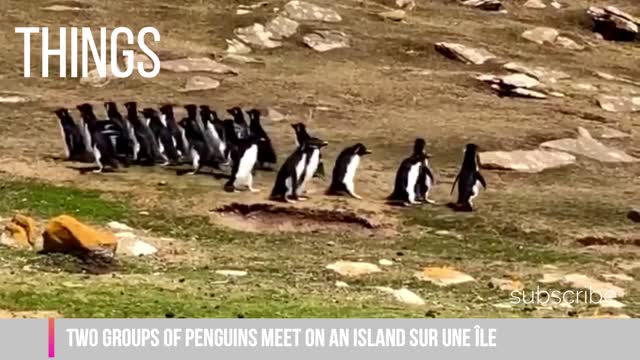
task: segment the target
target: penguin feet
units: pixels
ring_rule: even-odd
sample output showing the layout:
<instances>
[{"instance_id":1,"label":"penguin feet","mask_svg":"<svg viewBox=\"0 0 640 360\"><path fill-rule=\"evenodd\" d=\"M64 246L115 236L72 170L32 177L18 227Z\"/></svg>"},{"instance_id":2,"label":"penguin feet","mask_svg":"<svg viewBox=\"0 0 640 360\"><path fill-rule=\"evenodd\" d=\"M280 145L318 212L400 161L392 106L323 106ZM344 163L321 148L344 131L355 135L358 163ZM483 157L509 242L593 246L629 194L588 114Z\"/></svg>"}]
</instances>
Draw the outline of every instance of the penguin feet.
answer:
<instances>
[{"instance_id":1,"label":"penguin feet","mask_svg":"<svg viewBox=\"0 0 640 360\"><path fill-rule=\"evenodd\" d=\"M257 193L261 192L261 189L257 189L255 188L249 187L248 190L253 193Z\"/></svg>"},{"instance_id":2,"label":"penguin feet","mask_svg":"<svg viewBox=\"0 0 640 360\"><path fill-rule=\"evenodd\" d=\"M297 199L297 200L301 201L305 201L310 199L310 197L305 195L299 195Z\"/></svg>"},{"instance_id":3,"label":"penguin feet","mask_svg":"<svg viewBox=\"0 0 640 360\"><path fill-rule=\"evenodd\" d=\"M285 202L288 203L293 204L297 202L297 200L292 198L289 198L285 196L284 199Z\"/></svg>"},{"instance_id":4,"label":"penguin feet","mask_svg":"<svg viewBox=\"0 0 640 360\"><path fill-rule=\"evenodd\" d=\"M94 173L101 173L103 172L103 168L101 167L92 171Z\"/></svg>"},{"instance_id":5,"label":"penguin feet","mask_svg":"<svg viewBox=\"0 0 640 360\"><path fill-rule=\"evenodd\" d=\"M437 204L436 201L429 199L425 199L424 202L428 204L434 205Z\"/></svg>"},{"instance_id":6,"label":"penguin feet","mask_svg":"<svg viewBox=\"0 0 640 360\"><path fill-rule=\"evenodd\" d=\"M350 196L356 199L361 200L362 198L362 197L354 193L350 193Z\"/></svg>"}]
</instances>

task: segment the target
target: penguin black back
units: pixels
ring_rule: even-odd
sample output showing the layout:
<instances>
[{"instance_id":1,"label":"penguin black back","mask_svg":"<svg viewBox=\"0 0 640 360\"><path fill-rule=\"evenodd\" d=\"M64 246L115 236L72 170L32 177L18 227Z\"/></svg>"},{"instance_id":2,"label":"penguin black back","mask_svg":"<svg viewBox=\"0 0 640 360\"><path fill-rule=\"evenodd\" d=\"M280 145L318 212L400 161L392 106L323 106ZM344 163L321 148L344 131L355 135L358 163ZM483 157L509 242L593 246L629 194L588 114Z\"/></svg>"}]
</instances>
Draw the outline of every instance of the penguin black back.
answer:
<instances>
[{"instance_id":1,"label":"penguin black back","mask_svg":"<svg viewBox=\"0 0 640 360\"><path fill-rule=\"evenodd\" d=\"M250 118L250 129L253 136L260 138L260 142L258 144L258 162L262 169L269 168L267 164L277 164L277 156L270 138L264 129L261 124L261 114L259 110L255 109L252 109L247 112Z\"/></svg>"},{"instance_id":2,"label":"penguin black back","mask_svg":"<svg viewBox=\"0 0 640 360\"><path fill-rule=\"evenodd\" d=\"M67 160L83 161L87 161L87 155L86 148L81 131L66 108L61 108L54 111L59 120L59 124L66 151Z\"/></svg>"},{"instance_id":3,"label":"penguin black back","mask_svg":"<svg viewBox=\"0 0 640 360\"><path fill-rule=\"evenodd\" d=\"M339 195L345 193L356 198L361 198L355 193L354 184L355 173L360 161L361 157L371 153L364 144L358 143L354 145L346 148L337 157L333 171L331 184L327 192L328 195Z\"/></svg>"},{"instance_id":4,"label":"penguin black back","mask_svg":"<svg viewBox=\"0 0 640 360\"><path fill-rule=\"evenodd\" d=\"M479 193L479 187L481 186L486 189L486 181L480 173L479 168L478 145L471 143L466 145L462 165L460 171L454 181L451 192L455 189L456 183L458 188L458 198L456 204L457 210L468 211L473 211L473 200Z\"/></svg>"}]
</instances>

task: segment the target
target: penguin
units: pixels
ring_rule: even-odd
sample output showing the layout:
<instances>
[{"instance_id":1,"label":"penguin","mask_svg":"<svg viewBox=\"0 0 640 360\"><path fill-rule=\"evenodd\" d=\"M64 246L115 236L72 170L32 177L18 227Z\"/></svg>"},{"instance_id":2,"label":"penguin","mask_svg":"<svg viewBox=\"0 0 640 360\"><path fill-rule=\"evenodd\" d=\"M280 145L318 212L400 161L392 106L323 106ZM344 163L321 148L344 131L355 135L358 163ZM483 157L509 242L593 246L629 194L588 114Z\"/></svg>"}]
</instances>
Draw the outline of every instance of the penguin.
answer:
<instances>
[{"instance_id":1,"label":"penguin","mask_svg":"<svg viewBox=\"0 0 640 360\"><path fill-rule=\"evenodd\" d=\"M189 151L188 148L188 143L185 138L184 131L177 123L175 117L173 106L169 104L164 104L166 105L161 106L159 110L161 115L161 122L169 129L175 147L177 151L180 158L183 159L186 157Z\"/></svg>"},{"instance_id":2,"label":"penguin","mask_svg":"<svg viewBox=\"0 0 640 360\"><path fill-rule=\"evenodd\" d=\"M239 139L245 138L249 136L250 130L245 119L243 111L241 108L236 106L226 110L231 115L232 115L235 126L237 137Z\"/></svg>"},{"instance_id":3,"label":"penguin","mask_svg":"<svg viewBox=\"0 0 640 360\"><path fill-rule=\"evenodd\" d=\"M170 163L175 164L179 161L179 156L175 141L171 131L166 124L166 122L163 122L155 109L150 108L146 108L141 111L141 113L148 122L149 126L155 137L159 151L164 161L161 166L169 165Z\"/></svg>"},{"instance_id":4,"label":"penguin","mask_svg":"<svg viewBox=\"0 0 640 360\"><path fill-rule=\"evenodd\" d=\"M192 163L193 171L189 174L193 175L199 172L203 165L210 163L211 154L210 149L206 141L201 124L197 117L198 109L197 105L193 104L189 104L184 106L184 107L187 112L187 117L181 120L179 124L184 130L184 134L189 147L188 152Z\"/></svg>"},{"instance_id":5,"label":"penguin","mask_svg":"<svg viewBox=\"0 0 640 360\"><path fill-rule=\"evenodd\" d=\"M388 200L392 202L400 202L406 206L418 204L418 199L419 197L417 193L418 187L418 180L420 176L421 169L425 166L425 162L427 158L425 153L414 148L414 151L411 156L402 161L396 173L394 189Z\"/></svg>"},{"instance_id":6,"label":"penguin","mask_svg":"<svg viewBox=\"0 0 640 360\"><path fill-rule=\"evenodd\" d=\"M200 110L203 133L214 159L219 163L227 163L228 152L226 143L224 140L224 125L221 132L216 126L216 118L218 122L217 113L214 119L213 112L208 105L201 105Z\"/></svg>"},{"instance_id":7,"label":"penguin","mask_svg":"<svg viewBox=\"0 0 640 360\"><path fill-rule=\"evenodd\" d=\"M259 192L258 189L253 188L253 171L258 159L259 150L258 141L261 140L254 136L242 139L238 139L235 132L233 120L224 120L224 126L229 138L228 140L232 146L230 153L232 165L231 174L229 179L224 187L227 192L237 192L240 187L245 187L252 192Z\"/></svg>"},{"instance_id":8,"label":"penguin","mask_svg":"<svg viewBox=\"0 0 640 360\"><path fill-rule=\"evenodd\" d=\"M127 119L132 126L133 134L132 138L135 138L137 144L134 149L134 154L133 158L141 164L149 166L154 165L158 159L162 159L154 136L145 121L141 120L139 116L136 102L127 102L124 105L127 110Z\"/></svg>"},{"instance_id":9,"label":"penguin","mask_svg":"<svg viewBox=\"0 0 640 360\"><path fill-rule=\"evenodd\" d=\"M473 211L473 199L478 196L480 191L480 186L485 189L487 188L486 182L479 170L478 145L470 143L465 146L463 162L460 171L454 181L451 191L452 195L457 183L458 189L458 198L455 207L461 211Z\"/></svg>"},{"instance_id":10,"label":"penguin","mask_svg":"<svg viewBox=\"0 0 640 360\"><path fill-rule=\"evenodd\" d=\"M119 167L113 143L110 138L110 135L102 131L100 131L97 119L93 111L92 105L85 103L77 106L85 125L85 133L89 134L90 144L95 162L99 169L93 171L99 173L103 171L105 165L109 166L113 171Z\"/></svg>"},{"instance_id":11,"label":"penguin","mask_svg":"<svg viewBox=\"0 0 640 360\"><path fill-rule=\"evenodd\" d=\"M306 129L306 126L302 123L297 123L292 125L296 135L295 139L296 141L296 146L298 146L307 139L311 138ZM318 169L314 175L313 173L313 177L318 177L323 178L325 175L324 163L320 157L320 161L318 165Z\"/></svg>"},{"instance_id":12,"label":"penguin","mask_svg":"<svg viewBox=\"0 0 640 360\"><path fill-rule=\"evenodd\" d=\"M354 198L361 199L361 197L355 193L354 184L354 178L362 156L371 154L371 151L367 149L365 145L361 143L358 143L343 150L337 157L333 171L332 180L331 184L327 192L328 195L340 195L345 193Z\"/></svg>"},{"instance_id":13,"label":"penguin","mask_svg":"<svg viewBox=\"0 0 640 360\"><path fill-rule=\"evenodd\" d=\"M261 114L259 110L255 109L250 109L247 113L250 119L250 124L249 126L251 134L262 139L258 144L258 164L261 169L270 170L277 162L277 156L272 144L271 139L263 128L260 120Z\"/></svg>"},{"instance_id":14,"label":"penguin","mask_svg":"<svg viewBox=\"0 0 640 360\"><path fill-rule=\"evenodd\" d=\"M78 161L85 162L90 161L91 156L89 154L86 149L82 132L66 108L61 108L54 111L59 120L59 126L65 150L66 159L70 161Z\"/></svg>"},{"instance_id":15,"label":"penguin","mask_svg":"<svg viewBox=\"0 0 640 360\"><path fill-rule=\"evenodd\" d=\"M416 184L416 188L415 192L417 197L417 201L431 204L436 203L428 197L435 184L435 180L432 169L429 164L429 160L430 156L426 153L426 141L420 137L414 141L414 154L419 153L424 153L425 157L424 164L420 167L419 176Z\"/></svg>"},{"instance_id":16,"label":"penguin","mask_svg":"<svg viewBox=\"0 0 640 360\"><path fill-rule=\"evenodd\" d=\"M115 147L118 158L126 168L129 166L129 158L133 156L133 152L134 144L130 134L132 133L130 124L123 118L119 111L115 102L105 102L104 106L107 113L108 121L108 126L110 129L118 132Z\"/></svg>"},{"instance_id":17,"label":"penguin","mask_svg":"<svg viewBox=\"0 0 640 360\"><path fill-rule=\"evenodd\" d=\"M328 144L326 141L314 137L310 137L303 141L287 159L280 169L276 177L276 181L272 190L271 199L277 201L293 202L300 200L309 198L302 195L305 191L306 184L311 178L317 169L320 156L320 149Z\"/></svg>"}]
</instances>

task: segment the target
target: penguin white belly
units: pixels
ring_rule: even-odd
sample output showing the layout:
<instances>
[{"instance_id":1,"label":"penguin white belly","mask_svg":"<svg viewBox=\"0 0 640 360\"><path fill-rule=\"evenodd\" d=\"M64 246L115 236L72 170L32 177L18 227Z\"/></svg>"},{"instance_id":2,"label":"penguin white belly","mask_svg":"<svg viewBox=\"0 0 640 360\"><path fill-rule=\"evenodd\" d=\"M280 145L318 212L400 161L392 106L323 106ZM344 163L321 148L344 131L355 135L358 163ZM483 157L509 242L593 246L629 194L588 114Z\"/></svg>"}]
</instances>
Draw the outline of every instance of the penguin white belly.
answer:
<instances>
[{"instance_id":1,"label":"penguin white belly","mask_svg":"<svg viewBox=\"0 0 640 360\"><path fill-rule=\"evenodd\" d=\"M298 178L298 189L301 185L299 182L304 171L306 163L306 159L307 155L303 153L300 159L296 165L295 172L296 173L291 175L296 177L297 180ZM287 194L288 196L292 195L294 190L293 187L292 178L288 177L285 182L287 189Z\"/></svg>"},{"instance_id":2,"label":"penguin white belly","mask_svg":"<svg viewBox=\"0 0 640 360\"><path fill-rule=\"evenodd\" d=\"M211 123L207 123L207 130L212 138L214 142L214 146L217 146L218 149L217 149L220 153L220 155L224 156L226 150L226 146L224 142L220 139L219 135L215 128Z\"/></svg>"},{"instance_id":3,"label":"penguin white belly","mask_svg":"<svg viewBox=\"0 0 640 360\"><path fill-rule=\"evenodd\" d=\"M470 197L469 202L472 203L473 199L479 195L481 186L482 186L480 181L478 180L476 180L476 181L472 188L472 193Z\"/></svg>"},{"instance_id":4,"label":"penguin white belly","mask_svg":"<svg viewBox=\"0 0 640 360\"><path fill-rule=\"evenodd\" d=\"M320 160L320 150L315 148L310 156L309 162L307 165L304 178L299 188L301 192L304 190L307 182L312 178L316 171L318 167Z\"/></svg>"},{"instance_id":5,"label":"penguin white belly","mask_svg":"<svg viewBox=\"0 0 640 360\"><path fill-rule=\"evenodd\" d=\"M414 204L416 196L415 191L415 187L418 179L421 163L416 163L418 164L412 165L407 175L407 186L406 190L408 197L408 201Z\"/></svg>"},{"instance_id":6,"label":"penguin white belly","mask_svg":"<svg viewBox=\"0 0 640 360\"><path fill-rule=\"evenodd\" d=\"M133 152L132 157L135 162L138 158L138 156L140 149L140 144L137 139L135 133L135 132L132 126L127 126L127 129L129 133L129 137L131 140L133 144Z\"/></svg>"},{"instance_id":7,"label":"penguin white belly","mask_svg":"<svg viewBox=\"0 0 640 360\"><path fill-rule=\"evenodd\" d=\"M65 156L68 158L70 156L71 152L71 150L68 143L67 142L67 137L63 126L61 122L59 121L58 123L60 132L62 137L65 152Z\"/></svg>"},{"instance_id":8,"label":"penguin white belly","mask_svg":"<svg viewBox=\"0 0 640 360\"><path fill-rule=\"evenodd\" d=\"M83 121L82 122L83 136L87 152L91 152L94 150L91 148L92 140L91 135L87 124Z\"/></svg>"},{"instance_id":9,"label":"penguin white belly","mask_svg":"<svg viewBox=\"0 0 640 360\"><path fill-rule=\"evenodd\" d=\"M360 159L360 155L353 155L347 167L346 172L343 179L343 183L349 192L354 193L354 180L357 168L359 165Z\"/></svg>"},{"instance_id":10,"label":"penguin white belly","mask_svg":"<svg viewBox=\"0 0 640 360\"><path fill-rule=\"evenodd\" d=\"M167 127L167 123L166 118L167 118L165 114L162 114L160 118L160 121L163 126L164 127L166 128Z\"/></svg>"},{"instance_id":11,"label":"penguin white belly","mask_svg":"<svg viewBox=\"0 0 640 360\"><path fill-rule=\"evenodd\" d=\"M94 145L92 150L96 164L98 167L99 168L98 171L100 171L103 169L103 165L101 161L102 155L100 151L97 146Z\"/></svg>"},{"instance_id":12,"label":"penguin white belly","mask_svg":"<svg viewBox=\"0 0 640 360\"><path fill-rule=\"evenodd\" d=\"M236 178L234 186L244 185L250 187L251 187L252 177L252 171L254 167L257 160L258 149L257 145L253 144L244 153L241 158L239 162L238 170L236 174Z\"/></svg>"}]
</instances>

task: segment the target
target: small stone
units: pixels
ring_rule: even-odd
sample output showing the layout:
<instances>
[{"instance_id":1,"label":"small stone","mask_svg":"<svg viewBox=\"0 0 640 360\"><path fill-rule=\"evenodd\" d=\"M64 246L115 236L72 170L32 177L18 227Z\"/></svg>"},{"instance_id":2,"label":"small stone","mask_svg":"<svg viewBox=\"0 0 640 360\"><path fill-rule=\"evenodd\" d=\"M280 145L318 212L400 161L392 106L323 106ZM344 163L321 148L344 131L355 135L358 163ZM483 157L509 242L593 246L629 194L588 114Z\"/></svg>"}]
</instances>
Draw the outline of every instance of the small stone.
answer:
<instances>
[{"instance_id":1,"label":"small stone","mask_svg":"<svg viewBox=\"0 0 640 360\"><path fill-rule=\"evenodd\" d=\"M87 10L90 8L86 7L86 8L74 6L70 6L59 4L54 4L49 6L42 8L43 10L56 12L75 11L80 11Z\"/></svg>"},{"instance_id":2,"label":"small stone","mask_svg":"<svg viewBox=\"0 0 640 360\"><path fill-rule=\"evenodd\" d=\"M131 231L134 229L127 225L116 221L112 221L107 224L107 226L113 230L120 231Z\"/></svg>"},{"instance_id":3,"label":"small stone","mask_svg":"<svg viewBox=\"0 0 640 360\"><path fill-rule=\"evenodd\" d=\"M234 33L239 39L248 44L254 45L259 47L268 49L275 48L282 46L282 42L273 40L275 35L266 29L263 25L258 23L255 23L251 26L235 29Z\"/></svg>"},{"instance_id":4,"label":"small stone","mask_svg":"<svg viewBox=\"0 0 640 360\"><path fill-rule=\"evenodd\" d=\"M161 68L164 70L180 73L187 72L206 72L218 74L238 74L238 71L226 65L219 63L216 61L209 58L182 58L184 59L166 60L161 62Z\"/></svg>"},{"instance_id":5,"label":"small stone","mask_svg":"<svg viewBox=\"0 0 640 360\"><path fill-rule=\"evenodd\" d=\"M0 94L0 103L22 103L30 101L29 97L19 95L7 94Z\"/></svg>"},{"instance_id":6,"label":"small stone","mask_svg":"<svg viewBox=\"0 0 640 360\"><path fill-rule=\"evenodd\" d=\"M378 261L379 265L384 266L393 266L394 264L394 262L390 260L386 259L381 259Z\"/></svg>"},{"instance_id":7,"label":"small stone","mask_svg":"<svg viewBox=\"0 0 640 360\"><path fill-rule=\"evenodd\" d=\"M243 277L247 275L248 274L247 271L231 270L218 270L217 269L216 274L225 276L230 277Z\"/></svg>"},{"instance_id":8,"label":"small stone","mask_svg":"<svg viewBox=\"0 0 640 360\"><path fill-rule=\"evenodd\" d=\"M573 40L567 37L563 36L558 36L555 43L567 49L580 51L585 49L585 46L581 45L577 43Z\"/></svg>"},{"instance_id":9,"label":"small stone","mask_svg":"<svg viewBox=\"0 0 640 360\"><path fill-rule=\"evenodd\" d=\"M308 46L319 52L324 52L336 49L349 47L349 40L347 36L344 32L333 30L319 30L303 36L303 42Z\"/></svg>"},{"instance_id":10,"label":"small stone","mask_svg":"<svg viewBox=\"0 0 640 360\"><path fill-rule=\"evenodd\" d=\"M226 53L231 54L247 54L251 53L252 49L240 41L236 39L226 39L227 47L225 51Z\"/></svg>"},{"instance_id":11,"label":"small stone","mask_svg":"<svg viewBox=\"0 0 640 360\"><path fill-rule=\"evenodd\" d=\"M287 3L284 7L284 11L288 14L291 19L302 21L319 21L332 23L341 22L342 20L341 16L335 11L328 8L324 8L314 4L302 1L295 0Z\"/></svg>"},{"instance_id":12,"label":"small stone","mask_svg":"<svg viewBox=\"0 0 640 360\"><path fill-rule=\"evenodd\" d=\"M337 262L327 265L325 269L331 270L343 276L354 277L380 272L382 271L377 265L369 263L363 262L337 261Z\"/></svg>"},{"instance_id":13,"label":"small stone","mask_svg":"<svg viewBox=\"0 0 640 360\"><path fill-rule=\"evenodd\" d=\"M87 76L80 78L80 84L87 85L98 88L103 87L110 83L112 77L113 77L109 66L106 70L103 75L102 73L101 75L98 69L91 70L87 74Z\"/></svg>"},{"instance_id":14,"label":"small stone","mask_svg":"<svg viewBox=\"0 0 640 360\"><path fill-rule=\"evenodd\" d=\"M248 56L244 55L236 54L228 54L224 56L224 60L229 60L240 63L249 64L264 64L263 60Z\"/></svg>"},{"instance_id":15,"label":"small stone","mask_svg":"<svg viewBox=\"0 0 640 360\"><path fill-rule=\"evenodd\" d=\"M396 290L386 287L377 287L376 289L385 293L393 295L395 299L399 302L415 306L420 306L425 305L425 301L421 297L410 290L406 288L403 288Z\"/></svg>"},{"instance_id":16,"label":"small stone","mask_svg":"<svg viewBox=\"0 0 640 360\"><path fill-rule=\"evenodd\" d=\"M122 254L122 255L138 257L143 256L148 256L157 253L158 249L152 245L140 240L134 235L134 237L129 236L132 233L128 233L117 233L116 236L118 239L118 247L117 254Z\"/></svg>"},{"instance_id":17,"label":"small stone","mask_svg":"<svg viewBox=\"0 0 640 360\"><path fill-rule=\"evenodd\" d=\"M546 27L536 27L536 28L528 30L522 33L522 37L530 41L540 44L548 43L552 44L556 42L556 40L559 35L558 30L552 28Z\"/></svg>"},{"instance_id":18,"label":"small stone","mask_svg":"<svg viewBox=\"0 0 640 360\"><path fill-rule=\"evenodd\" d=\"M616 139L627 138L631 136L630 134L611 128L607 127L604 127L600 135L601 138L606 139Z\"/></svg>"},{"instance_id":19,"label":"small stone","mask_svg":"<svg viewBox=\"0 0 640 360\"><path fill-rule=\"evenodd\" d=\"M250 14L251 12L250 10L244 9L237 9L236 11L236 15L243 15Z\"/></svg>"},{"instance_id":20,"label":"small stone","mask_svg":"<svg viewBox=\"0 0 640 360\"><path fill-rule=\"evenodd\" d=\"M614 299L604 299L600 301L598 305L602 308L613 308L618 309L626 307L626 305Z\"/></svg>"},{"instance_id":21,"label":"small stone","mask_svg":"<svg viewBox=\"0 0 640 360\"><path fill-rule=\"evenodd\" d=\"M599 106L603 109L610 112L636 112L640 111L640 97L620 96L600 95L597 99Z\"/></svg>"},{"instance_id":22,"label":"small stone","mask_svg":"<svg viewBox=\"0 0 640 360\"><path fill-rule=\"evenodd\" d=\"M451 268L435 267L428 267L419 272L415 273L415 277L419 279L419 280L431 282L439 286L446 286L459 284L467 282L475 281L475 279L468 275Z\"/></svg>"},{"instance_id":23,"label":"small stone","mask_svg":"<svg viewBox=\"0 0 640 360\"><path fill-rule=\"evenodd\" d=\"M378 16L382 18L382 19L386 19L394 21L401 21L405 19L406 17L406 12L403 10L390 10L392 11L387 11L379 13Z\"/></svg>"},{"instance_id":24,"label":"small stone","mask_svg":"<svg viewBox=\"0 0 640 360\"><path fill-rule=\"evenodd\" d=\"M273 34L271 38L278 40L290 37L296 33L299 27L299 23L283 16L278 16L266 24L265 30Z\"/></svg>"},{"instance_id":25,"label":"small stone","mask_svg":"<svg viewBox=\"0 0 640 360\"><path fill-rule=\"evenodd\" d=\"M562 281L568 283L575 288L588 289L592 290L594 292L599 293L603 297L610 299L621 297L625 296L625 290L617 286L591 278L585 275L579 274L570 274L563 277Z\"/></svg>"},{"instance_id":26,"label":"small stone","mask_svg":"<svg viewBox=\"0 0 640 360\"><path fill-rule=\"evenodd\" d=\"M523 6L528 8L539 9L543 9L547 7L547 5L541 0L528 0Z\"/></svg>"},{"instance_id":27,"label":"small stone","mask_svg":"<svg viewBox=\"0 0 640 360\"><path fill-rule=\"evenodd\" d=\"M491 278L490 283L491 287L499 289L505 291L519 291L525 288L522 282L515 280L496 278Z\"/></svg>"},{"instance_id":28,"label":"small stone","mask_svg":"<svg viewBox=\"0 0 640 360\"><path fill-rule=\"evenodd\" d=\"M501 0L459 0L460 3L465 6L474 7L482 10L489 11L498 11L502 9L502 5Z\"/></svg>"},{"instance_id":29,"label":"small stone","mask_svg":"<svg viewBox=\"0 0 640 360\"><path fill-rule=\"evenodd\" d=\"M482 48L472 48L461 44L444 42L435 43L435 49L446 57L464 62L470 64L477 64L475 65L483 64L490 60L496 59L496 56L487 50Z\"/></svg>"},{"instance_id":30,"label":"small stone","mask_svg":"<svg viewBox=\"0 0 640 360\"><path fill-rule=\"evenodd\" d=\"M404 9L407 11L411 11L415 9L416 8L416 4L415 0L395 0L395 3L398 8Z\"/></svg>"},{"instance_id":31,"label":"small stone","mask_svg":"<svg viewBox=\"0 0 640 360\"><path fill-rule=\"evenodd\" d=\"M193 76L188 79L183 87L178 90L181 92L188 92L199 91L212 90L218 88L220 85L220 81L204 76Z\"/></svg>"},{"instance_id":32,"label":"small stone","mask_svg":"<svg viewBox=\"0 0 640 360\"><path fill-rule=\"evenodd\" d=\"M578 137L575 139L562 139L545 142L539 145L542 148L547 148L584 156L603 162L620 162L627 163L640 161L640 159L635 158L625 153L624 151L611 148L603 144L592 138L591 134L585 129L580 127L578 130Z\"/></svg>"},{"instance_id":33,"label":"small stone","mask_svg":"<svg viewBox=\"0 0 640 360\"><path fill-rule=\"evenodd\" d=\"M613 280L624 281L622 282L634 281L634 278L625 274L604 274L602 275L605 280L609 280L609 281Z\"/></svg>"},{"instance_id":34,"label":"small stone","mask_svg":"<svg viewBox=\"0 0 640 360\"><path fill-rule=\"evenodd\" d=\"M497 304L492 304L493 307L500 309L512 309L513 307L514 306L508 303L499 303Z\"/></svg>"},{"instance_id":35,"label":"small stone","mask_svg":"<svg viewBox=\"0 0 640 360\"><path fill-rule=\"evenodd\" d=\"M268 108L267 109L267 116L271 122L278 122L282 121L286 119L286 116L281 113L275 109L271 107L270 107Z\"/></svg>"},{"instance_id":36,"label":"small stone","mask_svg":"<svg viewBox=\"0 0 640 360\"><path fill-rule=\"evenodd\" d=\"M341 288L349 288L349 285L346 283L342 281L336 281L335 284L336 287Z\"/></svg>"}]
</instances>

